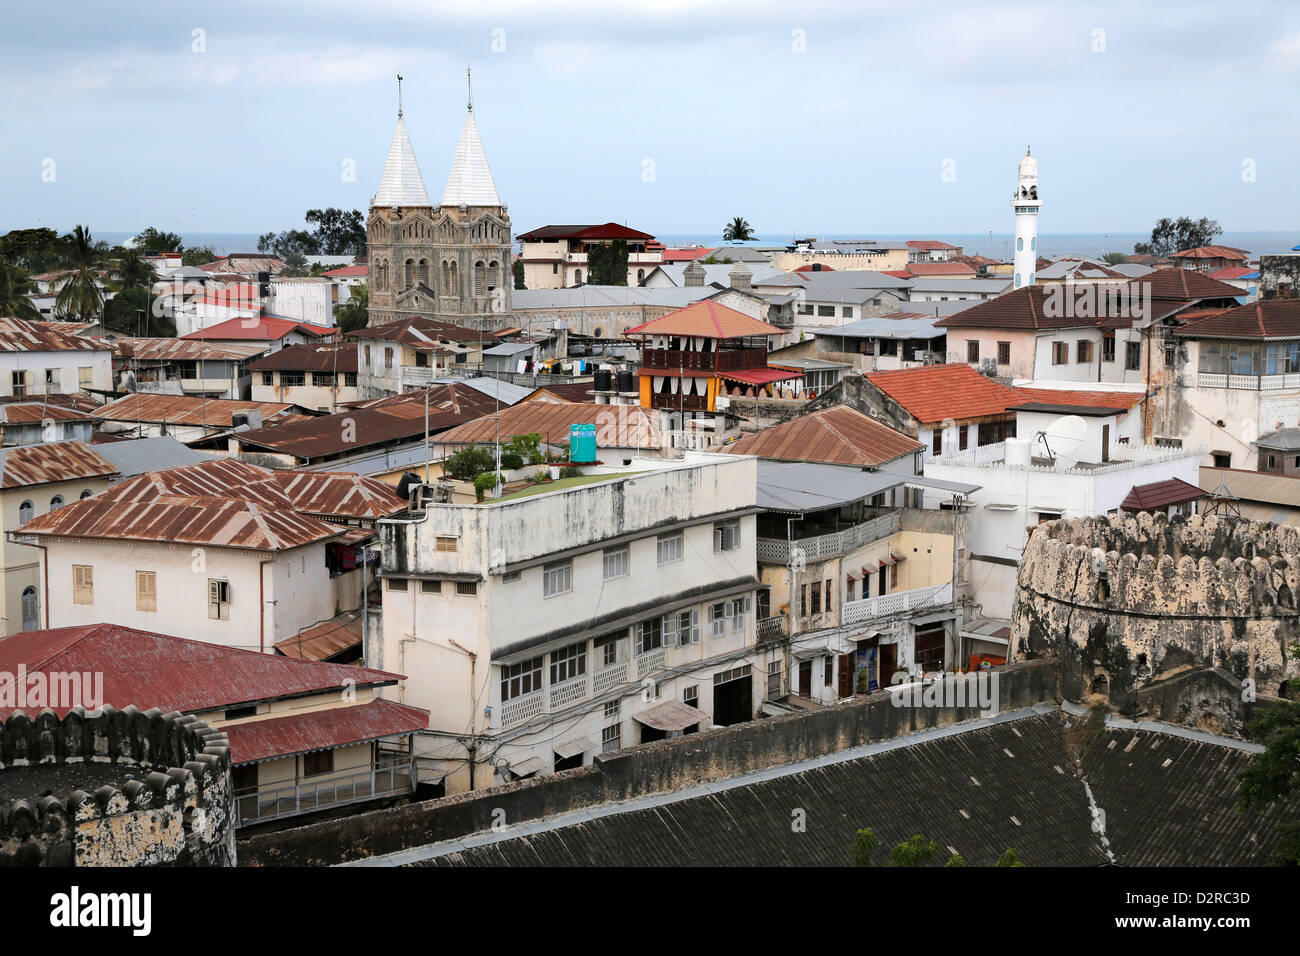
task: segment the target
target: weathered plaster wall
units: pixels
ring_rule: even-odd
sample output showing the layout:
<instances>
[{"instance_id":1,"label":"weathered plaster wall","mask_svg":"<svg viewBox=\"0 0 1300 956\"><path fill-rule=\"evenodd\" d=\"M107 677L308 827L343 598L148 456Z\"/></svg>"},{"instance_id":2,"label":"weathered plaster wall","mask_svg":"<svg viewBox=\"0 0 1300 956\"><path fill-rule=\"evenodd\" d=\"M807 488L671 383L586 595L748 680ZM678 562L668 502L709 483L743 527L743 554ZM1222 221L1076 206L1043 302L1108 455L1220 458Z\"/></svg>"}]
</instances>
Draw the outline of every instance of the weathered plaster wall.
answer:
<instances>
[{"instance_id":1,"label":"weathered plaster wall","mask_svg":"<svg viewBox=\"0 0 1300 956\"><path fill-rule=\"evenodd\" d=\"M1144 514L1071 518L1041 525L1029 536L1018 576L1014 608L1012 644L1020 655L1057 655L1062 663L1062 692L1073 699L1094 690L1116 695L1130 693L1191 668L1219 667L1239 681L1253 677L1260 694L1275 694L1282 682L1300 673L1287 645L1300 639L1296 595L1300 580L1300 529L1240 519L1194 516L1187 519Z\"/></svg>"}]
</instances>

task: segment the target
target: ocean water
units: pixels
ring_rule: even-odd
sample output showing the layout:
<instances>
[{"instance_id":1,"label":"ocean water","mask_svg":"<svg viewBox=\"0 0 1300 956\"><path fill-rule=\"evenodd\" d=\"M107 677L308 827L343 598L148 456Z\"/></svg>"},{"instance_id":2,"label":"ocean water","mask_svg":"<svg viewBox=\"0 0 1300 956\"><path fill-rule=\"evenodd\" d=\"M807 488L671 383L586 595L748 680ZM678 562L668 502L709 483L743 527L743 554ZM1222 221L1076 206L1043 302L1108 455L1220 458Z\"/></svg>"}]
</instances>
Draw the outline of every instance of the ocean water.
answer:
<instances>
[{"instance_id":1,"label":"ocean water","mask_svg":"<svg viewBox=\"0 0 1300 956\"><path fill-rule=\"evenodd\" d=\"M1039 236L1039 254L1048 257L1070 253L1098 257L1108 252L1132 252L1134 243L1149 239L1149 233L1046 233ZM890 241L917 239L933 239L959 246L967 253L1006 259L1011 257L1014 237L1011 233L973 234L915 233L907 234L860 234L819 234L820 239L853 238L871 238ZM1293 232L1224 232L1215 243L1249 250L1253 256L1288 251L1300 243L1300 228ZM240 252L256 252L257 233L183 233L182 237L187 247L211 246L218 255ZM693 234L661 234L656 237L669 245L723 245L719 235ZM762 234L753 245L785 245L791 241L791 236ZM130 237L131 233L102 232L95 235L111 243L119 243Z\"/></svg>"}]
</instances>

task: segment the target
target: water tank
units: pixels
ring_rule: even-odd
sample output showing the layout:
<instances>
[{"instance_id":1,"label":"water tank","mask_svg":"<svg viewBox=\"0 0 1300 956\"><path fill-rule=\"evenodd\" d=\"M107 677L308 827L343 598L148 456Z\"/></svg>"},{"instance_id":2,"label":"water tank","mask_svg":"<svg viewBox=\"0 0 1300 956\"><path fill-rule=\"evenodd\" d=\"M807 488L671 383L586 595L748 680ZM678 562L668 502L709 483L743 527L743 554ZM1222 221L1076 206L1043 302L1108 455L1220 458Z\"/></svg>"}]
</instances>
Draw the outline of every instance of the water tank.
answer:
<instances>
[{"instance_id":1,"label":"water tank","mask_svg":"<svg viewBox=\"0 0 1300 956\"><path fill-rule=\"evenodd\" d=\"M594 375L594 390L598 392L607 392L612 391L613 383L613 375L611 371L606 369L598 369Z\"/></svg>"},{"instance_id":2,"label":"water tank","mask_svg":"<svg viewBox=\"0 0 1300 956\"><path fill-rule=\"evenodd\" d=\"M631 371L624 369L617 372L617 390L621 393L633 393L637 391L635 381L635 377Z\"/></svg>"},{"instance_id":3,"label":"water tank","mask_svg":"<svg viewBox=\"0 0 1300 956\"><path fill-rule=\"evenodd\" d=\"M596 428L594 424L572 424L570 430L570 461L576 463L594 463L596 459Z\"/></svg>"},{"instance_id":4,"label":"water tank","mask_svg":"<svg viewBox=\"0 0 1300 956\"><path fill-rule=\"evenodd\" d=\"M1006 438L1004 449L1004 463L1009 466L1027 466L1031 464L1032 443L1031 439L1015 437Z\"/></svg>"}]
</instances>

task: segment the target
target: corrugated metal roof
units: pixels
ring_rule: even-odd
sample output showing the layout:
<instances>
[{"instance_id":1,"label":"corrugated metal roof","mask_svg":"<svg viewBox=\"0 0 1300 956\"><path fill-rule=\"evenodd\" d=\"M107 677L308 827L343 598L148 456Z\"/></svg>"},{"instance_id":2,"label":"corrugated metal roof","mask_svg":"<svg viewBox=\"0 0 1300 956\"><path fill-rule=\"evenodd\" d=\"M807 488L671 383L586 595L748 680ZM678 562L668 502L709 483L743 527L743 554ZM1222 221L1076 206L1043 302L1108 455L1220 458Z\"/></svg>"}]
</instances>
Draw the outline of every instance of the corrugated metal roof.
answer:
<instances>
[{"instance_id":1,"label":"corrugated metal roof","mask_svg":"<svg viewBox=\"0 0 1300 956\"><path fill-rule=\"evenodd\" d=\"M865 467L875 467L923 449L922 444L848 406L836 405L762 430L725 447L724 451L735 454L750 454L763 458Z\"/></svg>"},{"instance_id":2,"label":"corrugated metal roof","mask_svg":"<svg viewBox=\"0 0 1300 956\"><path fill-rule=\"evenodd\" d=\"M873 385L900 405L915 419L924 424L941 422L947 419L961 420L1008 415L1007 409L1023 402L1026 398L1016 390L998 383L962 362L869 373L865 376Z\"/></svg>"},{"instance_id":3,"label":"corrugated metal roof","mask_svg":"<svg viewBox=\"0 0 1300 956\"><path fill-rule=\"evenodd\" d=\"M0 488L6 489L30 486L62 481L95 477L109 477L118 474L118 468L89 445L76 441L19 446L0 450Z\"/></svg>"},{"instance_id":4,"label":"corrugated metal roof","mask_svg":"<svg viewBox=\"0 0 1300 956\"><path fill-rule=\"evenodd\" d=\"M66 331L57 327L60 323L40 321L29 321L7 316L0 316L0 352L96 351L106 351L111 349L110 345L102 340L77 335L71 330Z\"/></svg>"},{"instance_id":5,"label":"corrugated metal roof","mask_svg":"<svg viewBox=\"0 0 1300 956\"><path fill-rule=\"evenodd\" d=\"M183 395L160 395L133 393L103 406L95 413L100 419L121 422L139 422L202 425L214 428L233 428L233 415L253 411L261 411L264 422L293 408L292 403L276 403L207 398Z\"/></svg>"},{"instance_id":6,"label":"corrugated metal roof","mask_svg":"<svg viewBox=\"0 0 1300 956\"><path fill-rule=\"evenodd\" d=\"M396 682L403 675L349 665L295 660L286 657L218 645L107 623L22 632L0 640L0 670L13 674L23 665L27 672L96 673L104 674L104 702L118 709L127 706L193 712L338 689ZM55 709L60 717L70 708Z\"/></svg>"},{"instance_id":7,"label":"corrugated metal roof","mask_svg":"<svg viewBox=\"0 0 1300 956\"><path fill-rule=\"evenodd\" d=\"M117 340L116 349L119 358L143 361L172 362L179 361L241 361L261 354L265 350L259 345L243 345L221 344L196 339L180 338L126 338Z\"/></svg>"},{"instance_id":8,"label":"corrugated metal roof","mask_svg":"<svg viewBox=\"0 0 1300 956\"><path fill-rule=\"evenodd\" d=\"M153 471L158 471L195 464L210 460L210 456L190 448L173 437L163 436L117 441L95 446L95 452L114 465L122 477L130 477Z\"/></svg>"},{"instance_id":9,"label":"corrugated metal roof","mask_svg":"<svg viewBox=\"0 0 1300 956\"><path fill-rule=\"evenodd\" d=\"M294 332L299 332L320 338L328 338L335 334L335 329L268 314L232 318L181 337L180 341L206 341L251 340L274 341Z\"/></svg>"},{"instance_id":10,"label":"corrugated metal roof","mask_svg":"<svg viewBox=\"0 0 1300 956\"><path fill-rule=\"evenodd\" d=\"M301 513L327 517L380 518L403 511L408 506L395 492L394 486L379 480L345 472L278 471L273 473L274 479L290 500L294 509Z\"/></svg>"},{"instance_id":11,"label":"corrugated metal roof","mask_svg":"<svg viewBox=\"0 0 1300 956\"><path fill-rule=\"evenodd\" d=\"M597 424L597 447L642 448L649 449L661 447L662 440L656 419L640 406L614 406L583 403L528 401L501 410L496 415L483 417L440 433L435 439L436 443L446 445L492 443L500 437L503 442L515 435L539 433L548 444L567 444L571 424Z\"/></svg>"},{"instance_id":12,"label":"corrugated metal roof","mask_svg":"<svg viewBox=\"0 0 1300 956\"><path fill-rule=\"evenodd\" d=\"M758 505L768 510L787 512L806 512L838 507L867 498L908 483L906 476L864 471L858 468L803 462L760 461L758 465Z\"/></svg>"},{"instance_id":13,"label":"corrugated metal roof","mask_svg":"<svg viewBox=\"0 0 1300 956\"><path fill-rule=\"evenodd\" d=\"M331 344L299 344L288 346L253 361L247 367L252 371L275 370L351 373L356 373L358 369L357 347L354 343Z\"/></svg>"},{"instance_id":14,"label":"corrugated metal roof","mask_svg":"<svg viewBox=\"0 0 1300 956\"><path fill-rule=\"evenodd\" d=\"M293 509L293 503L271 470L230 458L215 458L191 465L142 474L108 489L99 496L101 500L142 502L155 500L160 497L205 497L248 501L274 508Z\"/></svg>"},{"instance_id":15,"label":"corrugated metal roof","mask_svg":"<svg viewBox=\"0 0 1300 956\"><path fill-rule=\"evenodd\" d=\"M299 634L276 643L275 648L281 655L298 660L321 661L352 648L359 648L364 638L360 611L351 611L303 630Z\"/></svg>"},{"instance_id":16,"label":"corrugated metal roof","mask_svg":"<svg viewBox=\"0 0 1300 956\"><path fill-rule=\"evenodd\" d=\"M221 729L228 736L232 762L237 765L411 733L428 728L428 711L377 698L366 703L225 725Z\"/></svg>"},{"instance_id":17,"label":"corrugated metal roof","mask_svg":"<svg viewBox=\"0 0 1300 956\"><path fill-rule=\"evenodd\" d=\"M754 336L773 336L783 334L783 330L710 299L706 299L647 322L627 329L625 335L650 335L689 336L724 339Z\"/></svg>"},{"instance_id":18,"label":"corrugated metal roof","mask_svg":"<svg viewBox=\"0 0 1300 956\"><path fill-rule=\"evenodd\" d=\"M1129 493L1121 503L1120 507L1127 510L1140 511L1166 508L1170 505L1194 500L1206 496L1204 490L1176 477L1163 481L1133 486Z\"/></svg>"}]
</instances>

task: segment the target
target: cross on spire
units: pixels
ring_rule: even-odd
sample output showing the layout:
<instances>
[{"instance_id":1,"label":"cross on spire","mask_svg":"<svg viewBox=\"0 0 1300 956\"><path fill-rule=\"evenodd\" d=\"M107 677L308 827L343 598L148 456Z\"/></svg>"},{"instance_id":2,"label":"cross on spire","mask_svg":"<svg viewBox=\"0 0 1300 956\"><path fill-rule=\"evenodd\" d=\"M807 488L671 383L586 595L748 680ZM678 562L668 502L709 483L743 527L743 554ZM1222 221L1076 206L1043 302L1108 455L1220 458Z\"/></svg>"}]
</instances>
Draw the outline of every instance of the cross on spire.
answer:
<instances>
[{"instance_id":1,"label":"cross on spire","mask_svg":"<svg viewBox=\"0 0 1300 956\"><path fill-rule=\"evenodd\" d=\"M471 68L467 66L467 90L468 96L467 107L467 111L472 112L472 81Z\"/></svg>"},{"instance_id":2,"label":"cross on spire","mask_svg":"<svg viewBox=\"0 0 1300 956\"><path fill-rule=\"evenodd\" d=\"M399 71L397 74L398 94L398 116L400 119L403 115L402 96L402 86L403 78Z\"/></svg>"}]
</instances>

